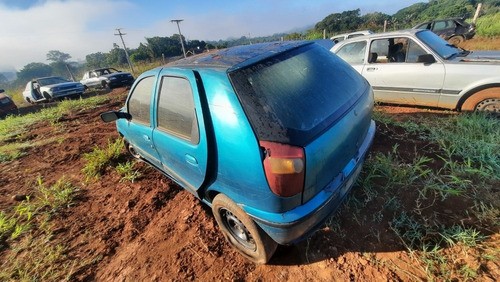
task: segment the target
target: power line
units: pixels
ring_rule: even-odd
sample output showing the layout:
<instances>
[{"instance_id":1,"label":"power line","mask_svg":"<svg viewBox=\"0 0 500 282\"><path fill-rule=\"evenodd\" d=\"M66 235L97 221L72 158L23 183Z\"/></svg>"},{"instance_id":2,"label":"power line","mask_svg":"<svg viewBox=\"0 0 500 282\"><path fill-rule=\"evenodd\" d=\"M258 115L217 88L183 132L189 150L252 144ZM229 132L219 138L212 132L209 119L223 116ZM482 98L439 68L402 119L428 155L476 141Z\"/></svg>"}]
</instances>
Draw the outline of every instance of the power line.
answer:
<instances>
[{"instance_id":1,"label":"power line","mask_svg":"<svg viewBox=\"0 0 500 282\"><path fill-rule=\"evenodd\" d=\"M121 28L117 28L118 34L114 34L120 36L125 52L127 61L131 71L133 75L135 75L134 70L130 61L129 56L125 43L123 39L123 35L127 35L126 34L121 32Z\"/></svg>"},{"instance_id":2,"label":"power line","mask_svg":"<svg viewBox=\"0 0 500 282\"><path fill-rule=\"evenodd\" d=\"M183 21L183 19L178 19L174 20L171 20L171 22L173 22L177 23L181 45L184 57L185 59L186 57L186 53L183 42L182 35L180 29L179 22Z\"/></svg>"}]
</instances>

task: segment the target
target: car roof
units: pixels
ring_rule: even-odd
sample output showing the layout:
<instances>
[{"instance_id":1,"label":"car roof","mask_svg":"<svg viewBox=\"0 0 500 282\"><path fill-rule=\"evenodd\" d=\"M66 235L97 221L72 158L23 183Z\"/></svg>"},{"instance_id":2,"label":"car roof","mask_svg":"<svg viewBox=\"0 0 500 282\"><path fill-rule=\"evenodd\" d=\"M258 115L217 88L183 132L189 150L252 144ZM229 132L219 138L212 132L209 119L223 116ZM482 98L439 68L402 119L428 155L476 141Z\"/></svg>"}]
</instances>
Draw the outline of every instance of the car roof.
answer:
<instances>
[{"instance_id":1,"label":"car roof","mask_svg":"<svg viewBox=\"0 0 500 282\"><path fill-rule=\"evenodd\" d=\"M373 34L374 32L370 30L361 30L359 31L355 31L347 33L338 34L331 37L329 38L332 39L340 37L345 37L354 34L369 34Z\"/></svg>"},{"instance_id":2,"label":"car roof","mask_svg":"<svg viewBox=\"0 0 500 282\"><path fill-rule=\"evenodd\" d=\"M340 44L344 44L344 42L348 42L357 41L375 38L380 38L396 36L415 35L416 33L428 31L424 29L407 29L405 30L392 31L388 32L376 33L355 37L356 38L347 39L343 41L338 43L340 46Z\"/></svg>"},{"instance_id":3,"label":"car roof","mask_svg":"<svg viewBox=\"0 0 500 282\"><path fill-rule=\"evenodd\" d=\"M245 66L250 65L261 60L272 57L280 53L314 43L311 41L286 41L282 42L278 42L262 43L232 47L225 49L218 50L193 56L170 63L162 67L182 67L198 69L199 68L220 68L229 70L233 70Z\"/></svg>"}]
</instances>

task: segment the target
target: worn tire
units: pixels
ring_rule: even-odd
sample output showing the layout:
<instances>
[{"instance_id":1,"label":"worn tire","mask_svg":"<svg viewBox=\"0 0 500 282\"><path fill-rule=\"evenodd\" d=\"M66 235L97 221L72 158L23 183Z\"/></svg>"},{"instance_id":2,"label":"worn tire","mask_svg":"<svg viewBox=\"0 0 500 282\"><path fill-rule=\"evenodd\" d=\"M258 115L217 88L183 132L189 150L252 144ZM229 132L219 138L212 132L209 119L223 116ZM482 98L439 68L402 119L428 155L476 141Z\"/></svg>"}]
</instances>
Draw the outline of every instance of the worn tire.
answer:
<instances>
[{"instance_id":1,"label":"worn tire","mask_svg":"<svg viewBox=\"0 0 500 282\"><path fill-rule=\"evenodd\" d=\"M259 264L263 264L267 263L274 253L278 244L274 241L240 208L230 199L223 194L218 194L214 199L212 203L212 210L215 218L224 236L230 244L234 246L243 256L255 263Z\"/></svg>"},{"instance_id":2,"label":"worn tire","mask_svg":"<svg viewBox=\"0 0 500 282\"><path fill-rule=\"evenodd\" d=\"M500 87L493 87L491 88L485 89L475 93L467 99L461 107L461 111L485 111L494 113L499 114L500 112Z\"/></svg>"},{"instance_id":3,"label":"worn tire","mask_svg":"<svg viewBox=\"0 0 500 282\"><path fill-rule=\"evenodd\" d=\"M464 37L457 35L455 36L453 36L450 38L448 40L449 43L454 45L457 46L463 42L465 41Z\"/></svg>"}]
</instances>

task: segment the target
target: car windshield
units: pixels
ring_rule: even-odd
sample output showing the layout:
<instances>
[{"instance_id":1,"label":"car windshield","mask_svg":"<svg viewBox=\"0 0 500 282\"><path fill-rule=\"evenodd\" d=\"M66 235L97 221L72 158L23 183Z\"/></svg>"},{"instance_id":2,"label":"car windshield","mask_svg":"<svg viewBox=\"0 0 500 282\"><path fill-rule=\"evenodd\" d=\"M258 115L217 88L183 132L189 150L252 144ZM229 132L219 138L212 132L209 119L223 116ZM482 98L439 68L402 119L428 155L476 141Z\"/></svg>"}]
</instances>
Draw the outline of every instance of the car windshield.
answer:
<instances>
[{"instance_id":1,"label":"car windshield","mask_svg":"<svg viewBox=\"0 0 500 282\"><path fill-rule=\"evenodd\" d=\"M245 68L233 71L229 75L238 96L242 102L243 107L259 139L265 141L271 141L301 146L308 144L314 137L330 126L348 110L369 87L362 77L344 61L324 48L316 44L310 44L275 56Z\"/></svg>"},{"instance_id":2,"label":"car windshield","mask_svg":"<svg viewBox=\"0 0 500 282\"><path fill-rule=\"evenodd\" d=\"M444 59L449 59L454 56L460 54L461 50L454 46L450 44L440 37L432 32L427 30L419 32L415 35L433 50L441 57Z\"/></svg>"},{"instance_id":3,"label":"car windshield","mask_svg":"<svg viewBox=\"0 0 500 282\"><path fill-rule=\"evenodd\" d=\"M69 82L69 81L61 77L50 77L46 78L42 78L37 80L40 86L44 86L57 84L62 83Z\"/></svg>"},{"instance_id":4,"label":"car windshield","mask_svg":"<svg viewBox=\"0 0 500 282\"><path fill-rule=\"evenodd\" d=\"M100 76L101 75L105 75L113 73L118 72L116 69L110 68L106 68L108 69L102 69L94 71Z\"/></svg>"}]
</instances>

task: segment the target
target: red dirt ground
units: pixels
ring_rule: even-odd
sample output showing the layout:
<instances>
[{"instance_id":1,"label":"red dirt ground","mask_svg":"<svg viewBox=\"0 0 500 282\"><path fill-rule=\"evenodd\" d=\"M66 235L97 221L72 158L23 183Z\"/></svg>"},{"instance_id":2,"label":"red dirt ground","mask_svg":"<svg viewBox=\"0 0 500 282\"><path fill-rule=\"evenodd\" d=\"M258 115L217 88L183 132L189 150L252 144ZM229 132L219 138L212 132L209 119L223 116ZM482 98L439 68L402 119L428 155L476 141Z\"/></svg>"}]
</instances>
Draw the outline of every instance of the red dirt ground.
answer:
<instances>
[{"instance_id":1,"label":"red dirt ground","mask_svg":"<svg viewBox=\"0 0 500 282\"><path fill-rule=\"evenodd\" d=\"M55 240L64 243L68 248L67 256L70 261L88 262L78 269L71 279L83 281L155 281L188 280L313 281L323 280L358 281L403 281L426 280L425 272L408 254L398 238L390 231L386 220L362 227L351 218L348 210L341 210L337 217L341 230L335 230L325 227L317 232L308 240L292 246L280 246L268 265L255 265L247 261L229 246L218 229L210 210L193 196L153 169L142 163L136 166L143 175L134 183L120 181L120 176L110 167L100 179L86 184L81 170L84 165L83 154L92 151L94 147L105 147L109 140L118 137L114 123L104 124L99 117L99 113L122 106L125 93L125 89L117 89L108 95L115 97L112 103L65 117L60 126L38 125L31 128L24 139L33 141L50 140L48 144L28 149L27 154L15 161L0 164L0 208L4 210L16 204L11 198L15 194L32 194L36 178L40 175L48 186L64 176L81 189L75 205L56 218ZM372 152L388 152L396 142L400 144L403 157L411 160L420 148L427 148L432 156L433 147L420 141L402 137L401 128L379 127ZM407 114L441 114L409 108L380 107L402 118ZM459 210L469 203L457 202L448 207L462 219L468 217ZM367 210L365 214L369 216L379 210L380 206ZM370 235L373 230L380 235L377 239ZM354 193L361 194L359 187Z\"/></svg>"}]
</instances>

